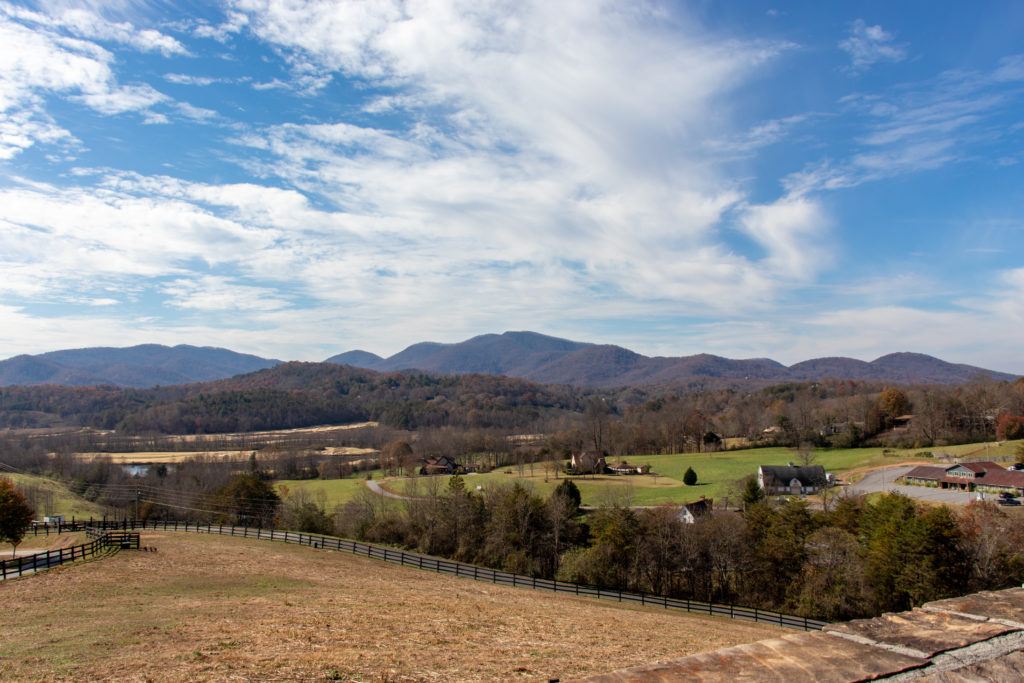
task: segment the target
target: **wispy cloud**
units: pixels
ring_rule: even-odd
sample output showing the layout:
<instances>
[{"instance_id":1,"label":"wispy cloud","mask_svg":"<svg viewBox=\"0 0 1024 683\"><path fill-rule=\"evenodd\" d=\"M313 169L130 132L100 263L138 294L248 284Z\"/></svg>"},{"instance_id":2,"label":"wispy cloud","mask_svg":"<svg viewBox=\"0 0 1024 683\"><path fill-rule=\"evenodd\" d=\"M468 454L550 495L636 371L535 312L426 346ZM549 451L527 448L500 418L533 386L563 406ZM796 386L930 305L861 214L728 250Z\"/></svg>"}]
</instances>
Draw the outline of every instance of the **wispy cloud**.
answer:
<instances>
[{"instance_id":1,"label":"wispy cloud","mask_svg":"<svg viewBox=\"0 0 1024 683\"><path fill-rule=\"evenodd\" d=\"M896 43L893 35L886 31L879 25L868 25L863 19L857 19L852 25L848 36L839 43L839 47L851 56L851 69L855 72L864 70L879 62L900 62L907 58L906 44Z\"/></svg>"},{"instance_id":2,"label":"wispy cloud","mask_svg":"<svg viewBox=\"0 0 1024 683\"><path fill-rule=\"evenodd\" d=\"M1024 70L1016 70L1016 58L1004 59L992 72L950 71L928 81L906 84L883 93L858 93L844 97L840 103L849 115L857 117L861 122L863 132L853 140L855 151L846 158L833 158L811 163L783 180L784 187L791 193L802 194L816 190L830 190L853 187L867 182L939 168L971 158L979 147L994 144L1013 132L1012 125L999 121L999 117L1022 100L1020 91L1004 88L1011 78L1024 79Z\"/></svg>"},{"instance_id":3,"label":"wispy cloud","mask_svg":"<svg viewBox=\"0 0 1024 683\"><path fill-rule=\"evenodd\" d=\"M165 56L188 55L188 51L176 38L152 29L140 29L128 22L117 22L104 17L101 11L111 8L103 3L91 8L82 2L75 6L60 6L64 3L48 3L49 12L36 12L7 3L1 3L0 12L24 22L39 26L62 29L75 36L88 39L121 44L143 52L159 52Z\"/></svg>"}]
</instances>

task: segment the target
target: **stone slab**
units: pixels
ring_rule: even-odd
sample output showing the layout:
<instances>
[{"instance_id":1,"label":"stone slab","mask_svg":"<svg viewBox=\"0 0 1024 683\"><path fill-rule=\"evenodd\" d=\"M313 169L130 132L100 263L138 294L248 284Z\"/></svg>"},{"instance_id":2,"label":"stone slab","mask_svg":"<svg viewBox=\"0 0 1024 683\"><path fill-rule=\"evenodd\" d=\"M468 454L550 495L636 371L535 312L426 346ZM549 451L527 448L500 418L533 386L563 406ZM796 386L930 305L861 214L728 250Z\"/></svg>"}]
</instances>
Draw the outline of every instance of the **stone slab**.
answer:
<instances>
[{"instance_id":1,"label":"stone slab","mask_svg":"<svg viewBox=\"0 0 1024 683\"><path fill-rule=\"evenodd\" d=\"M987 591L956 598L938 601L926 604L924 608L930 610L944 610L969 614L988 618L1004 620L1020 624L1024 627L1024 588L1015 588L996 592Z\"/></svg>"},{"instance_id":2,"label":"stone slab","mask_svg":"<svg viewBox=\"0 0 1024 683\"><path fill-rule=\"evenodd\" d=\"M988 683L994 681L1006 682L1017 681L1024 681L1024 653L1018 651L997 658L985 661L960 669L924 676L918 679L922 683Z\"/></svg>"},{"instance_id":3,"label":"stone slab","mask_svg":"<svg viewBox=\"0 0 1024 683\"><path fill-rule=\"evenodd\" d=\"M824 627L826 632L849 635L891 647L902 648L906 653L928 658L942 652L968 646L1018 629L1012 626L970 618L943 611L917 609L897 614L888 614L872 619L865 619Z\"/></svg>"},{"instance_id":4,"label":"stone slab","mask_svg":"<svg viewBox=\"0 0 1024 683\"><path fill-rule=\"evenodd\" d=\"M625 669L584 679L592 683L653 682L697 681L709 683L727 683L752 681L784 681L788 683L821 683L827 681L865 681L922 667L928 661L818 632L790 635L664 662Z\"/></svg>"}]
</instances>

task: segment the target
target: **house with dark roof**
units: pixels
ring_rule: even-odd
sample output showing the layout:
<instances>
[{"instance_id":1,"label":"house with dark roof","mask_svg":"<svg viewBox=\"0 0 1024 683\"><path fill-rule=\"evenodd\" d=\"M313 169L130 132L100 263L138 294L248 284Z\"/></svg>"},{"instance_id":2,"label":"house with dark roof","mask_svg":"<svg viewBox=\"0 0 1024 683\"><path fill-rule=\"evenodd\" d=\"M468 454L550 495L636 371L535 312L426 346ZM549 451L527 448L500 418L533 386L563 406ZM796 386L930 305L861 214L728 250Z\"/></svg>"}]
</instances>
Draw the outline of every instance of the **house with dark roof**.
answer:
<instances>
[{"instance_id":1,"label":"house with dark roof","mask_svg":"<svg viewBox=\"0 0 1024 683\"><path fill-rule=\"evenodd\" d=\"M648 466L630 464L624 461L610 466L609 467L610 472L614 474L625 475L643 474Z\"/></svg>"},{"instance_id":2,"label":"house with dark roof","mask_svg":"<svg viewBox=\"0 0 1024 683\"><path fill-rule=\"evenodd\" d=\"M938 488L971 491L1009 492L1018 495L1024 495L1024 472L1007 470L995 462L983 461L962 463L947 467L935 466L917 466L904 475L904 480L910 484L934 486Z\"/></svg>"},{"instance_id":3,"label":"house with dark roof","mask_svg":"<svg viewBox=\"0 0 1024 683\"><path fill-rule=\"evenodd\" d=\"M421 460L421 466L420 473L424 475L447 474L454 474L458 469L458 465L455 460L445 455L428 457Z\"/></svg>"},{"instance_id":4,"label":"house with dark roof","mask_svg":"<svg viewBox=\"0 0 1024 683\"><path fill-rule=\"evenodd\" d=\"M758 470L758 485L768 495L814 494L828 486L830 482L830 478L822 465L795 465L791 463L786 466L760 466Z\"/></svg>"}]
</instances>

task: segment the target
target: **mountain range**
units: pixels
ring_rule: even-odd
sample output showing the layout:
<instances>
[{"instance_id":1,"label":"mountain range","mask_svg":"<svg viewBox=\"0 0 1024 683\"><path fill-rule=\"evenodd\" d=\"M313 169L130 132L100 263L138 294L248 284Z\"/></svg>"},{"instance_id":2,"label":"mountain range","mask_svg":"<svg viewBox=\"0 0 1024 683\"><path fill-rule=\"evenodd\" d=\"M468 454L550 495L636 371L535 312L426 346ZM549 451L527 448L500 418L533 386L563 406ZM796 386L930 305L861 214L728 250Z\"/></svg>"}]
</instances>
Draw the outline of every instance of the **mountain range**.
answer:
<instances>
[{"instance_id":1,"label":"mountain range","mask_svg":"<svg viewBox=\"0 0 1024 683\"><path fill-rule=\"evenodd\" d=\"M52 384L70 386L92 386L108 384L117 386L142 388L160 385L167 386L215 380L272 367L282 362L220 348L183 345L171 347L154 344L147 344L124 348L100 347L57 351L34 355L20 355L0 362L0 386Z\"/></svg>"},{"instance_id":2,"label":"mountain range","mask_svg":"<svg viewBox=\"0 0 1024 683\"><path fill-rule=\"evenodd\" d=\"M708 354L679 357L648 357L618 346L576 342L531 332L509 332L478 336L452 345L423 341L387 358L359 349L329 357L325 362L384 372L414 370L439 374L484 374L513 376L544 384L567 384L591 387L637 386L745 382L771 383L829 378L869 381L954 384L985 376L994 380L1014 381L1018 376L962 364L955 364L919 353L891 353L870 362L841 357L818 358L786 366L768 358L734 360ZM221 379L272 367L282 362L218 348L183 345L172 347L150 344L125 348L90 348L17 356L0 362L0 386L52 384L74 386L113 385L131 387L165 386Z\"/></svg>"},{"instance_id":3,"label":"mountain range","mask_svg":"<svg viewBox=\"0 0 1024 683\"><path fill-rule=\"evenodd\" d=\"M801 362L788 367L771 359L762 358L737 360L706 354L681 357L647 357L618 346L575 342L530 332L506 332L502 334L485 334L456 344L418 343L386 359L362 350L351 351L328 358L327 362L346 364L378 371L417 370L448 374L480 373L509 375L545 384L570 384L593 387L634 386L691 382L703 380L763 380L772 382L801 381L829 377L841 379L906 383L934 383L951 384L969 381L983 374L994 380L1014 381L1018 376L967 365L950 363L927 355L915 353L892 353L870 362L840 357L821 358Z\"/></svg>"}]
</instances>

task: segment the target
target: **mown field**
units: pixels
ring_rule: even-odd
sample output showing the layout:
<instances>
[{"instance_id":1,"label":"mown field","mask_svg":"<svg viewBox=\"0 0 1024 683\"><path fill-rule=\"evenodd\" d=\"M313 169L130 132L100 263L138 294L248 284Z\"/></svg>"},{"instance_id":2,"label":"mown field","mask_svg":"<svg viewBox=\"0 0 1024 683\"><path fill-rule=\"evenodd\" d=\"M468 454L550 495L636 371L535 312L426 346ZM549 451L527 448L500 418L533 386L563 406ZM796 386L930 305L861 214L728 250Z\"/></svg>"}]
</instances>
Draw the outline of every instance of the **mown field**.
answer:
<instances>
[{"instance_id":1,"label":"mown field","mask_svg":"<svg viewBox=\"0 0 1024 683\"><path fill-rule=\"evenodd\" d=\"M142 545L158 547L158 553L127 551L0 584L5 605L3 646L0 650L0 680L252 680L487 681L564 679L751 642L789 632L776 627L607 602L494 585L412 569L340 553L257 540L178 533L143 532Z\"/></svg>"}]
</instances>

